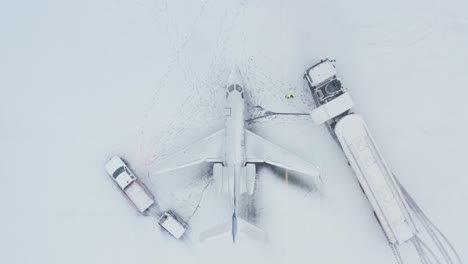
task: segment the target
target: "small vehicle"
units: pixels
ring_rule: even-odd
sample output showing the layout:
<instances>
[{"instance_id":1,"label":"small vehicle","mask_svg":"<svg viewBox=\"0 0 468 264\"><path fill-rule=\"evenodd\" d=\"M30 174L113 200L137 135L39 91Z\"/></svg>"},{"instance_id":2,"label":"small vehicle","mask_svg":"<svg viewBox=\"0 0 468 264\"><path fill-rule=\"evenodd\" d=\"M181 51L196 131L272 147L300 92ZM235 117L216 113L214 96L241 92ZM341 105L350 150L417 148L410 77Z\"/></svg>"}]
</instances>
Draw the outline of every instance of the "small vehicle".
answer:
<instances>
[{"instance_id":1,"label":"small vehicle","mask_svg":"<svg viewBox=\"0 0 468 264\"><path fill-rule=\"evenodd\" d=\"M144 185L140 182L121 158L116 155L109 160L105 166L105 168L108 173L117 184L123 192L127 198L136 208L140 213L143 213L155 203L154 197L153 196Z\"/></svg>"},{"instance_id":2,"label":"small vehicle","mask_svg":"<svg viewBox=\"0 0 468 264\"><path fill-rule=\"evenodd\" d=\"M175 214L170 211L169 211L165 213L164 213L159 220L159 225L162 227L173 236L177 239L181 238L187 229L187 224L180 220Z\"/></svg>"}]
</instances>

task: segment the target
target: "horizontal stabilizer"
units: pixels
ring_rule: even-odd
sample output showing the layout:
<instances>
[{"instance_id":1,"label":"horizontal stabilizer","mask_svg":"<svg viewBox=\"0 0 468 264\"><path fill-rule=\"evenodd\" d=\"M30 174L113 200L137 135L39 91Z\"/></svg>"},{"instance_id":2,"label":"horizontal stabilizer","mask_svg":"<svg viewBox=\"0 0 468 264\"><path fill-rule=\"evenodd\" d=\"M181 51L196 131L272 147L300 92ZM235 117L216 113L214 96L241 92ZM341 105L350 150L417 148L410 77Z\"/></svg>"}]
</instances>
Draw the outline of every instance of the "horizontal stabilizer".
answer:
<instances>
[{"instance_id":1,"label":"horizontal stabilizer","mask_svg":"<svg viewBox=\"0 0 468 264\"><path fill-rule=\"evenodd\" d=\"M203 242L220 239L227 239L232 237L233 233L232 221L228 221L201 233L199 238L201 243ZM237 226L237 237L252 238L259 241L267 241L268 239L266 232L252 224L242 219L238 218L236 222Z\"/></svg>"},{"instance_id":2,"label":"horizontal stabilizer","mask_svg":"<svg viewBox=\"0 0 468 264\"><path fill-rule=\"evenodd\" d=\"M216 226L201 233L199 238L201 243L202 242L206 242L205 241L217 239L231 237L232 225L231 221L229 221L222 224Z\"/></svg>"},{"instance_id":3,"label":"horizontal stabilizer","mask_svg":"<svg viewBox=\"0 0 468 264\"><path fill-rule=\"evenodd\" d=\"M252 238L259 241L267 241L268 239L267 233L263 230L252 224L244 220L240 219L238 219L238 224L239 234L244 235L249 238Z\"/></svg>"}]
</instances>

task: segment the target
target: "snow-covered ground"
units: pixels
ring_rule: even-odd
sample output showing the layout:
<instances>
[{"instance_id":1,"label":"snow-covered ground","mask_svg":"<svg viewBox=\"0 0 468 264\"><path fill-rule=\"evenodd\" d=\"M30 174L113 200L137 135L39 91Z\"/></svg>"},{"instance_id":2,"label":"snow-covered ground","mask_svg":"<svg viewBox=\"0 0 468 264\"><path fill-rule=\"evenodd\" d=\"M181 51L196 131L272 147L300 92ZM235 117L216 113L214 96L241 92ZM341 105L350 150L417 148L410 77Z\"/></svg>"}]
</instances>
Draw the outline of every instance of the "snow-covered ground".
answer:
<instances>
[{"instance_id":1,"label":"snow-covered ground","mask_svg":"<svg viewBox=\"0 0 468 264\"><path fill-rule=\"evenodd\" d=\"M325 57L336 59L338 72L357 104L356 110L365 117L391 168L429 216L453 242L464 260L468 260L468 171L467 166L468 120L466 63L468 59L468 2L460 0L388 1L210 1L124 0L84 1L17 1L1 0L0 5L0 147L0 176L3 182L0 197L0 256L3 263L242 263L394 263L393 255L341 151L323 126L317 127L306 117L281 117L264 119L249 126L256 133L321 167L324 186L317 190L307 184L284 183L282 172L265 166L260 169L254 201L255 223L268 232L270 243L264 243L243 239L234 245L229 239L201 244L196 241L199 232L230 218L227 200L214 193L211 185L202 193L209 180L209 167L202 166L157 176L151 175L151 165L160 157L214 132L223 126L224 85L233 63L238 65L245 79L248 102L253 115L257 104L269 111L306 112L311 109L312 98L301 76L305 69ZM154 218L139 216L105 172L104 163L114 154L121 155L155 195L161 210L172 209L190 221L191 228L184 241L176 241L158 227ZM289 91L296 95L291 101L284 98ZM200 201L200 208L192 214Z\"/></svg>"}]
</instances>

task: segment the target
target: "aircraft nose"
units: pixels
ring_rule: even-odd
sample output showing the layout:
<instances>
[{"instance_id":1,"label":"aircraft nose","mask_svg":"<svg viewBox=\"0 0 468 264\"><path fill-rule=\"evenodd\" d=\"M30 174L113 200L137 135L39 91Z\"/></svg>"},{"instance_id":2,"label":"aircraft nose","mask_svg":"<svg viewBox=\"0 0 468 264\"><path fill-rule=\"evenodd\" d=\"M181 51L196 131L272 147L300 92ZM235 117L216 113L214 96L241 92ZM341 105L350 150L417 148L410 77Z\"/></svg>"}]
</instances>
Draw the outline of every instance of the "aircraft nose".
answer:
<instances>
[{"instance_id":1,"label":"aircraft nose","mask_svg":"<svg viewBox=\"0 0 468 264\"><path fill-rule=\"evenodd\" d=\"M242 80L242 76L241 76L239 68L235 65L233 66L232 66L230 74L228 80L228 86L232 84L238 84L242 86L243 86Z\"/></svg>"}]
</instances>

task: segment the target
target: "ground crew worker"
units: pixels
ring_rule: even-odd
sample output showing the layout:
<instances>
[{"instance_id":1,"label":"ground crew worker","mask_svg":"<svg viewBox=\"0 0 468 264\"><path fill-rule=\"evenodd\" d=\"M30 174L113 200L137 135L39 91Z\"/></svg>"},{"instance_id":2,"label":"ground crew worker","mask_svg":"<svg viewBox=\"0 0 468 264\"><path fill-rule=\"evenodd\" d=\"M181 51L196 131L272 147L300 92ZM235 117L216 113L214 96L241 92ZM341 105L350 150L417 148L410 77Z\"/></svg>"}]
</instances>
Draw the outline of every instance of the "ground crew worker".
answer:
<instances>
[{"instance_id":1,"label":"ground crew worker","mask_svg":"<svg viewBox=\"0 0 468 264\"><path fill-rule=\"evenodd\" d=\"M286 99L290 99L294 98L294 95L292 93L288 93L285 97Z\"/></svg>"}]
</instances>

